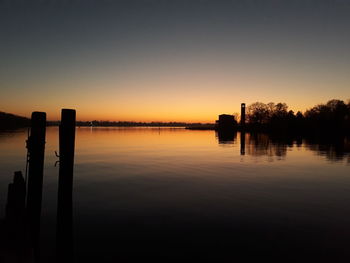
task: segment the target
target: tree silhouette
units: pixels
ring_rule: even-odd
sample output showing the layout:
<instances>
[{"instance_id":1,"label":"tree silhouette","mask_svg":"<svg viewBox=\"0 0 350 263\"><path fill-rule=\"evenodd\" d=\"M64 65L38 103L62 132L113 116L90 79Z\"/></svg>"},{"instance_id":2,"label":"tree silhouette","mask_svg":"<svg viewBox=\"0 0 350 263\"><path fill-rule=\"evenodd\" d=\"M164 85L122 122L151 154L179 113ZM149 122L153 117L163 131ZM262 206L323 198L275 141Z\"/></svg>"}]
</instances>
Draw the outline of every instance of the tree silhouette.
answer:
<instances>
[{"instance_id":1,"label":"tree silhouette","mask_svg":"<svg viewBox=\"0 0 350 263\"><path fill-rule=\"evenodd\" d=\"M249 123L252 124L258 125L265 124L269 121L269 117L270 113L269 106L261 102L256 102L248 106L247 111L247 115Z\"/></svg>"},{"instance_id":2,"label":"tree silhouette","mask_svg":"<svg viewBox=\"0 0 350 263\"><path fill-rule=\"evenodd\" d=\"M299 111L295 115L292 110L288 110L288 105L285 103L276 103L271 102L267 104L260 102L251 103L247 108L247 114L248 126L252 130L262 130L267 131L308 133L312 132L323 133L327 132L350 133L350 100L346 103L341 100L333 99L324 104L319 104L306 111L304 115Z\"/></svg>"}]
</instances>

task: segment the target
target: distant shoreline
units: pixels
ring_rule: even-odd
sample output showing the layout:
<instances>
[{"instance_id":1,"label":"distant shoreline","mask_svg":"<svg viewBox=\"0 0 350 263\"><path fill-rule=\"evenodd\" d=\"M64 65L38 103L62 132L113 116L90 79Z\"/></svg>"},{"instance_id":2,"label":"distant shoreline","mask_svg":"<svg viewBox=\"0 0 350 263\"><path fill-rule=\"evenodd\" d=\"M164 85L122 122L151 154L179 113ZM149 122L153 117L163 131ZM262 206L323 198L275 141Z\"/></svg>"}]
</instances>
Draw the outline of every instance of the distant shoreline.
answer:
<instances>
[{"instance_id":1,"label":"distant shoreline","mask_svg":"<svg viewBox=\"0 0 350 263\"><path fill-rule=\"evenodd\" d=\"M192 130L216 130L220 132L230 133L236 131L274 133L283 135L296 134L339 134L350 135L350 101L346 103L341 100L333 99L324 104L319 104L315 106L303 113L299 112L295 113L289 109L287 103L268 103L256 102L251 104L246 108L244 103L241 104L241 114L239 122L237 116L226 114L220 114L218 120L214 123L197 123L175 122L167 122L155 121L149 122L127 121L100 121L96 120L90 121L76 121L76 127L180 127ZM30 127L31 119L0 111L0 130L7 130ZM47 126L59 126L61 121L47 121Z\"/></svg>"},{"instance_id":2,"label":"distant shoreline","mask_svg":"<svg viewBox=\"0 0 350 263\"><path fill-rule=\"evenodd\" d=\"M118 121L120 122L113 122L97 121L87 122L77 121L76 124L77 127L184 127L182 128L191 127L199 127L214 126L214 124L210 124L206 123L207 124L195 123L173 122L124 122ZM58 121L54 121L56 122L49 121L46 126L59 126L60 122Z\"/></svg>"}]
</instances>

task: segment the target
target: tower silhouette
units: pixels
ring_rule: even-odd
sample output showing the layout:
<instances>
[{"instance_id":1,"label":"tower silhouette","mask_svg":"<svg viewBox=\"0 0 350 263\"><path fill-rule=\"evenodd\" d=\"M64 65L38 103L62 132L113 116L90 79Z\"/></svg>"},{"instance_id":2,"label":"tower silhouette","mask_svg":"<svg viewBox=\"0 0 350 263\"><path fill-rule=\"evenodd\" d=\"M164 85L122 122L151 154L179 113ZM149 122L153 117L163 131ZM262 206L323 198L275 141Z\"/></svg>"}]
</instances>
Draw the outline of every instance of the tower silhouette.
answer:
<instances>
[{"instance_id":1,"label":"tower silhouette","mask_svg":"<svg viewBox=\"0 0 350 263\"><path fill-rule=\"evenodd\" d=\"M245 110L246 106L245 103L241 103L241 117L240 122L241 126L244 126L245 124Z\"/></svg>"}]
</instances>

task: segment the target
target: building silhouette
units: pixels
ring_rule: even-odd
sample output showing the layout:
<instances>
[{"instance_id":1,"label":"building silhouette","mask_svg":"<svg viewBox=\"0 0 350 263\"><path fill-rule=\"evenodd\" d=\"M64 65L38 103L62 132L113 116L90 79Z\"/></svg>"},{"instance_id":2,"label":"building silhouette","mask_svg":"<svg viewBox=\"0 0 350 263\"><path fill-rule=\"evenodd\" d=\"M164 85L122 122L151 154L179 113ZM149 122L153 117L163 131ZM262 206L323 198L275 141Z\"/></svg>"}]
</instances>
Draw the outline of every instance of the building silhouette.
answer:
<instances>
[{"instance_id":1,"label":"building silhouette","mask_svg":"<svg viewBox=\"0 0 350 263\"><path fill-rule=\"evenodd\" d=\"M230 130L235 129L237 125L237 121L236 121L234 116L232 115L225 114L221 114L216 122L217 124L217 129L220 130Z\"/></svg>"}]
</instances>

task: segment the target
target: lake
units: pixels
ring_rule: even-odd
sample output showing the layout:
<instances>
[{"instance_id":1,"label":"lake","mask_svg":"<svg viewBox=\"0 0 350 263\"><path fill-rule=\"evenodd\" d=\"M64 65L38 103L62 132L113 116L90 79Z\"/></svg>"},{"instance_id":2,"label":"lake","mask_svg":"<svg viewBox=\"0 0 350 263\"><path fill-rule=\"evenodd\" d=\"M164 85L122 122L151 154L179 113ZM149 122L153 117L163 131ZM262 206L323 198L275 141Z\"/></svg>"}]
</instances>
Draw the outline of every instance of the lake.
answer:
<instances>
[{"instance_id":1,"label":"lake","mask_svg":"<svg viewBox=\"0 0 350 263\"><path fill-rule=\"evenodd\" d=\"M82 127L76 129L76 141L73 200L73 225L75 260L79 262L138 262L142 260L165 262L243 262L267 259L278 262L350 262L350 140L346 138L329 139L311 138L275 138L262 134L221 134L208 130L188 130L181 128L122 128ZM58 166L54 165L58 159L55 154L58 149L58 127L47 127L42 205L40 253L43 262L53 261L55 254ZM5 217L8 184L12 182L14 170L25 172L27 130L0 133L0 219Z\"/></svg>"}]
</instances>

